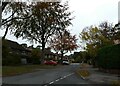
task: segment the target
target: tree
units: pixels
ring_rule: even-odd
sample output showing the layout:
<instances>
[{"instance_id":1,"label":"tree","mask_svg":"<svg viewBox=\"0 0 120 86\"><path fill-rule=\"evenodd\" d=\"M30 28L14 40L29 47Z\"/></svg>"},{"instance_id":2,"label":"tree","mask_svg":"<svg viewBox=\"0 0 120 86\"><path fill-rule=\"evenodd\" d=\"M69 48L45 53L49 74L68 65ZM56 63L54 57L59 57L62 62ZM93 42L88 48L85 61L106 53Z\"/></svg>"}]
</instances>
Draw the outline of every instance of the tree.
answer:
<instances>
[{"instance_id":1,"label":"tree","mask_svg":"<svg viewBox=\"0 0 120 86\"><path fill-rule=\"evenodd\" d=\"M40 49L36 47L37 48L32 49L31 55L32 63L37 64L41 63L40 62L41 54L41 50Z\"/></svg>"},{"instance_id":2,"label":"tree","mask_svg":"<svg viewBox=\"0 0 120 86\"><path fill-rule=\"evenodd\" d=\"M105 21L101 23L100 24L98 27L101 32L102 35L106 38L112 42L113 42L113 40L115 32L114 25L113 24L106 21Z\"/></svg>"},{"instance_id":3,"label":"tree","mask_svg":"<svg viewBox=\"0 0 120 86\"><path fill-rule=\"evenodd\" d=\"M23 18L23 20L19 19L14 20L13 25L15 29L14 34L17 38L22 37L24 39L28 39L28 40L33 42L36 41L41 44L42 50L43 54L41 60L42 62L44 58L44 52L45 46L49 38L58 31L65 29L65 28L71 24L71 22L72 18L70 18L71 12L68 11L69 7L68 8L68 3L66 3L63 5L59 2L35 2L30 5L30 9L27 10L27 14L26 15L22 14L20 15L23 17L30 16L29 19Z\"/></svg>"},{"instance_id":4,"label":"tree","mask_svg":"<svg viewBox=\"0 0 120 86\"><path fill-rule=\"evenodd\" d=\"M2 13L3 11L9 2L2 2Z\"/></svg>"},{"instance_id":5,"label":"tree","mask_svg":"<svg viewBox=\"0 0 120 86\"><path fill-rule=\"evenodd\" d=\"M11 30L11 32L15 30L14 27L14 22L18 19L20 19L22 22L22 20L27 18L27 19L31 16L27 16L28 12L28 10L30 7L30 6L23 2L10 2L12 3L8 2L2 2L2 27L6 29L5 32L4 36L2 37L4 40L8 32L8 30ZM16 23L17 26L21 25L19 24L21 23Z\"/></svg>"},{"instance_id":6,"label":"tree","mask_svg":"<svg viewBox=\"0 0 120 86\"><path fill-rule=\"evenodd\" d=\"M108 25L108 23L102 23L98 26L94 26L96 27L91 26L83 29L83 30L80 35L80 37L85 44L86 42L86 46L85 49L89 54L94 64L99 48L100 49L102 47L113 44L112 37L109 36L112 34L112 30L111 32L112 28L112 25Z\"/></svg>"},{"instance_id":7,"label":"tree","mask_svg":"<svg viewBox=\"0 0 120 86\"><path fill-rule=\"evenodd\" d=\"M113 29L114 33L113 39L118 40L116 39L120 40L120 23L117 24L116 23Z\"/></svg>"},{"instance_id":8,"label":"tree","mask_svg":"<svg viewBox=\"0 0 120 86\"><path fill-rule=\"evenodd\" d=\"M106 45L111 44L111 41L107 38L100 32L102 31L98 29L100 28L96 27L90 26L92 27L88 27L84 29L83 30L80 35L80 37L82 40L82 41L86 43L86 47L88 45L89 48L90 46L94 48L94 49L99 47L97 47L97 46L101 47Z\"/></svg>"},{"instance_id":9,"label":"tree","mask_svg":"<svg viewBox=\"0 0 120 86\"><path fill-rule=\"evenodd\" d=\"M89 60L87 54L87 52L85 51L81 51L79 52L74 52L73 58L75 59L75 62L81 62L79 63L86 62Z\"/></svg>"},{"instance_id":10,"label":"tree","mask_svg":"<svg viewBox=\"0 0 120 86\"><path fill-rule=\"evenodd\" d=\"M61 35L58 35L58 34L53 38L51 40L49 45L55 50L55 51L60 52L61 56L61 61L63 59L63 55L69 51L71 52L72 51L75 49L77 49L78 46L76 42L77 42L77 39L75 35L72 36L69 32L65 30L65 31L62 32Z\"/></svg>"}]
</instances>

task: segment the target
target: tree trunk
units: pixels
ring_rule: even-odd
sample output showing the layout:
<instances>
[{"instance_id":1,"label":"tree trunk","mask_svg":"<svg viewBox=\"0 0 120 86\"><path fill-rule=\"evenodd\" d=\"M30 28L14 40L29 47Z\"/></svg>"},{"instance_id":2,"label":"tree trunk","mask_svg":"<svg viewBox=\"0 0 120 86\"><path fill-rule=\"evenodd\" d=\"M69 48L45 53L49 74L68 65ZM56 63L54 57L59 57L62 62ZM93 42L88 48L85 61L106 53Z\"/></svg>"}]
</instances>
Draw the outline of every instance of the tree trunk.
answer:
<instances>
[{"instance_id":1,"label":"tree trunk","mask_svg":"<svg viewBox=\"0 0 120 86\"><path fill-rule=\"evenodd\" d=\"M63 51L61 49L61 59L60 63L62 64L63 60Z\"/></svg>"},{"instance_id":2,"label":"tree trunk","mask_svg":"<svg viewBox=\"0 0 120 86\"><path fill-rule=\"evenodd\" d=\"M2 13L3 11L9 2L2 2Z\"/></svg>"},{"instance_id":3,"label":"tree trunk","mask_svg":"<svg viewBox=\"0 0 120 86\"><path fill-rule=\"evenodd\" d=\"M45 54L45 44L44 39L45 41L44 36L42 36L42 49L41 60L41 64L45 63L44 62Z\"/></svg>"},{"instance_id":4,"label":"tree trunk","mask_svg":"<svg viewBox=\"0 0 120 86\"><path fill-rule=\"evenodd\" d=\"M8 32L9 28L9 25L6 29L4 36L3 35L2 39L6 39L5 38Z\"/></svg>"},{"instance_id":5,"label":"tree trunk","mask_svg":"<svg viewBox=\"0 0 120 86\"><path fill-rule=\"evenodd\" d=\"M41 59L41 64L45 64L44 63L45 52L44 51L46 50L42 50Z\"/></svg>"}]
</instances>

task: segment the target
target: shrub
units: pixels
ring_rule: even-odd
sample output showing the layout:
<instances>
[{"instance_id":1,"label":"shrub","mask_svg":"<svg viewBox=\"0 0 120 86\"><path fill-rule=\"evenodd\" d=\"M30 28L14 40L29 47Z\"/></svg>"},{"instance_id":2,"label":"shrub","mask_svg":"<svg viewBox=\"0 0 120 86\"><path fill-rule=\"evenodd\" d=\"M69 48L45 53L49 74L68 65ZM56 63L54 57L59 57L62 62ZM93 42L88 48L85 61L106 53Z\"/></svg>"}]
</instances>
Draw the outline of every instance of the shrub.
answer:
<instances>
[{"instance_id":1,"label":"shrub","mask_svg":"<svg viewBox=\"0 0 120 86\"><path fill-rule=\"evenodd\" d=\"M97 60L97 64L99 68L110 69L119 69L120 67L120 44L116 45L107 46L102 48L98 51L97 59L95 60Z\"/></svg>"},{"instance_id":2,"label":"shrub","mask_svg":"<svg viewBox=\"0 0 120 86\"><path fill-rule=\"evenodd\" d=\"M2 65L20 65L21 63L21 56L17 54L13 53L8 53L12 50L8 47L7 41L5 40L3 40L2 43Z\"/></svg>"},{"instance_id":3,"label":"shrub","mask_svg":"<svg viewBox=\"0 0 120 86\"><path fill-rule=\"evenodd\" d=\"M15 54L8 54L8 56L7 57L2 59L2 64L5 65L12 65L10 66L16 65L20 65L21 63L21 59L19 55Z\"/></svg>"},{"instance_id":4,"label":"shrub","mask_svg":"<svg viewBox=\"0 0 120 86\"><path fill-rule=\"evenodd\" d=\"M32 63L35 64L40 64L41 62L40 63L40 58L32 58Z\"/></svg>"}]
</instances>

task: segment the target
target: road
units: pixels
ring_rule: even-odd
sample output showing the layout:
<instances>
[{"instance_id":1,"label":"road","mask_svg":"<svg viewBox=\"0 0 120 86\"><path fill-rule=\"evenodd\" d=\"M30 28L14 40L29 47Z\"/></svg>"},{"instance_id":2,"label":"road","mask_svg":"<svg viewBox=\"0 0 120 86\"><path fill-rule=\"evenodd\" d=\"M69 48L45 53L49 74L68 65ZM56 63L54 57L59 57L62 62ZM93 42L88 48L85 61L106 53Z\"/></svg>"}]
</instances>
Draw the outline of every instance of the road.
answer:
<instances>
[{"instance_id":1,"label":"road","mask_svg":"<svg viewBox=\"0 0 120 86\"><path fill-rule=\"evenodd\" d=\"M84 80L75 73L76 70L79 66L79 64L69 64L71 65L67 65L54 69L44 69L39 71L39 70L36 72L24 74L10 77L3 77L2 79L3 83L8 84L35 84L33 85L37 84L36 85L38 84L39 86L42 85L47 86L53 84L90 84L90 82Z\"/></svg>"}]
</instances>

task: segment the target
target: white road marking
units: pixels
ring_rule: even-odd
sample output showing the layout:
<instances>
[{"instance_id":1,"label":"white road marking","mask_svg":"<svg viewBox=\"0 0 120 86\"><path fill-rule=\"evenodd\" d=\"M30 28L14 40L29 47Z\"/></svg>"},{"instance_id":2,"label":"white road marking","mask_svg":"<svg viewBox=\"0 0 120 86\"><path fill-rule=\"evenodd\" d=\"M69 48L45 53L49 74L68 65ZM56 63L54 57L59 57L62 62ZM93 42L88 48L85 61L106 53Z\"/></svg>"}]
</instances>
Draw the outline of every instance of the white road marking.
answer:
<instances>
[{"instance_id":1,"label":"white road marking","mask_svg":"<svg viewBox=\"0 0 120 86\"><path fill-rule=\"evenodd\" d=\"M69 65L80 65L80 63L72 63Z\"/></svg>"},{"instance_id":2,"label":"white road marking","mask_svg":"<svg viewBox=\"0 0 120 86\"><path fill-rule=\"evenodd\" d=\"M56 81L52 81L48 84L52 84L59 81L68 77L74 74L75 73L70 73L72 74L69 74L60 78L55 80ZM43 85L46 86L48 85Z\"/></svg>"},{"instance_id":3,"label":"white road marking","mask_svg":"<svg viewBox=\"0 0 120 86\"><path fill-rule=\"evenodd\" d=\"M54 81L56 81L56 82L60 80L61 79L58 79Z\"/></svg>"},{"instance_id":4,"label":"white road marking","mask_svg":"<svg viewBox=\"0 0 120 86\"><path fill-rule=\"evenodd\" d=\"M55 82L53 81L48 84L53 84Z\"/></svg>"},{"instance_id":5,"label":"white road marking","mask_svg":"<svg viewBox=\"0 0 120 86\"><path fill-rule=\"evenodd\" d=\"M61 81L63 78L60 78Z\"/></svg>"},{"instance_id":6,"label":"white road marking","mask_svg":"<svg viewBox=\"0 0 120 86\"><path fill-rule=\"evenodd\" d=\"M62 77L64 78L68 77L66 76Z\"/></svg>"}]
</instances>

